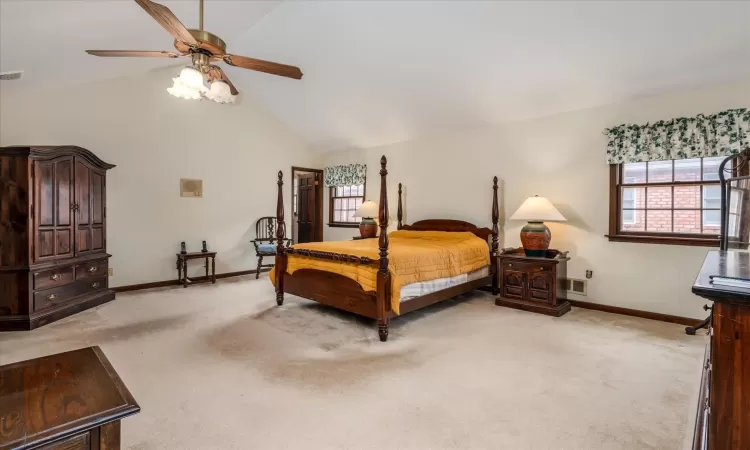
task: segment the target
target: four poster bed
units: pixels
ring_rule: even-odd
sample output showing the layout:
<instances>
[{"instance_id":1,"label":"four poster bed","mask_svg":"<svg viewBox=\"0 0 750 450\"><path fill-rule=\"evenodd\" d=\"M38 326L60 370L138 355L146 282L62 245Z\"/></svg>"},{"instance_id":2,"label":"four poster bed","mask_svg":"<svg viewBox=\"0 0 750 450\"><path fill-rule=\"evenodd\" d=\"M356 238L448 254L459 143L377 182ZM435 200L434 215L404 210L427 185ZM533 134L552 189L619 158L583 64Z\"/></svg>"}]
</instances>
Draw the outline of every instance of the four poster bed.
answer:
<instances>
[{"instance_id":1,"label":"four poster bed","mask_svg":"<svg viewBox=\"0 0 750 450\"><path fill-rule=\"evenodd\" d=\"M490 284L493 292L497 294L498 217L497 176L493 181L492 228L482 228L464 221L445 219L422 220L410 225L403 224L402 194L401 183L398 190L397 230L389 235L387 231L389 220L386 175L386 159L384 155L380 161L379 238L375 239L299 244L286 249L283 244L285 233L282 172L278 172L277 229L278 244L275 265L270 278L275 285L277 304L282 306L285 292L377 320L380 341L386 342L388 335L389 318L416 310Z\"/></svg>"}]
</instances>

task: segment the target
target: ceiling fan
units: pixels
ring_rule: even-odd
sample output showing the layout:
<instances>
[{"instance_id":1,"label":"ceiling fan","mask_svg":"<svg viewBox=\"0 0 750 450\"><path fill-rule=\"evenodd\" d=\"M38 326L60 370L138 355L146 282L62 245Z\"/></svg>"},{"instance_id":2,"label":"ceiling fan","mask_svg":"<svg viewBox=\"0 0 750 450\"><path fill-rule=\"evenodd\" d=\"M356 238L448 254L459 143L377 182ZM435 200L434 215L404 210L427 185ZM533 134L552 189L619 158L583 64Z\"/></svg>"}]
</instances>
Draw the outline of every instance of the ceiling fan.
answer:
<instances>
[{"instance_id":1,"label":"ceiling fan","mask_svg":"<svg viewBox=\"0 0 750 450\"><path fill-rule=\"evenodd\" d=\"M168 90L170 94L183 98L200 98L205 97L221 103L233 102L238 91L220 67L211 63L222 62L234 66L300 80L304 76L298 67L241 56L226 53L226 44L221 38L203 29L203 20L204 0L200 0L199 29L187 29L167 7L149 0L134 0L175 39L174 45L177 52L165 51L113 50L85 50L88 54L104 57L152 57L169 58L192 57L192 66L184 68L178 78L174 78L174 86ZM210 89L205 86L204 79L210 81Z\"/></svg>"}]
</instances>

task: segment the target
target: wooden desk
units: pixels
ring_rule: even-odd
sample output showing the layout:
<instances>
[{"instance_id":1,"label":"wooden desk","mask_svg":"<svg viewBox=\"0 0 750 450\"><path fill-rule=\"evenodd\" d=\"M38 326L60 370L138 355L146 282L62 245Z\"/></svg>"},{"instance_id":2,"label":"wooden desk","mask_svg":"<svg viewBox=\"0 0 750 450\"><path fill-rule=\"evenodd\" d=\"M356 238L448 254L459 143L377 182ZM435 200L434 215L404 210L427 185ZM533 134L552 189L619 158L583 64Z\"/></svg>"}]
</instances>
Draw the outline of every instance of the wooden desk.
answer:
<instances>
[{"instance_id":1,"label":"wooden desk","mask_svg":"<svg viewBox=\"0 0 750 450\"><path fill-rule=\"evenodd\" d=\"M25 361L0 367L0 449L31 449L42 448L46 450L120 450L120 419L139 412L140 408L99 347L90 347L73 351Z\"/></svg>"},{"instance_id":2,"label":"wooden desk","mask_svg":"<svg viewBox=\"0 0 750 450\"><path fill-rule=\"evenodd\" d=\"M188 287L189 285L209 282L214 283L216 282L215 263L216 252L194 252L192 253L177 253L177 259L178 281L182 284L184 288ZM205 278L200 280L190 279L187 275L187 261L192 259L205 259ZM209 278L209 257L211 260L211 275Z\"/></svg>"},{"instance_id":3,"label":"wooden desk","mask_svg":"<svg viewBox=\"0 0 750 450\"><path fill-rule=\"evenodd\" d=\"M710 251L692 288L692 293L713 301L710 335L710 342L706 351L701 392L696 423L694 449L725 450L750 450L750 290L711 284L710 276L750 278L750 253L734 251Z\"/></svg>"}]
</instances>

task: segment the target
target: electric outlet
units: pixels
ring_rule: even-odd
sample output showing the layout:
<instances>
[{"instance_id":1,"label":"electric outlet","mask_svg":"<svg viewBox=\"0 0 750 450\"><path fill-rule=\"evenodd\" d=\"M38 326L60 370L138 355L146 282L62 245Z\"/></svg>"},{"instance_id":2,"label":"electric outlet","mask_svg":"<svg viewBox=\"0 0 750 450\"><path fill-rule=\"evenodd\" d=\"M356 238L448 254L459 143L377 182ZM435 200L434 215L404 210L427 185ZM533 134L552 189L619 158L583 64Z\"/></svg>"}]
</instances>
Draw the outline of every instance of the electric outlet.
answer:
<instances>
[{"instance_id":1,"label":"electric outlet","mask_svg":"<svg viewBox=\"0 0 750 450\"><path fill-rule=\"evenodd\" d=\"M108 270L108 274L109 276L113 276L113 268L109 268Z\"/></svg>"},{"instance_id":2,"label":"electric outlet","mask_svg":"<svg viewBox=\"0 0 750 450\"><path fill-rule=\"evenodd\" d=\"M591 279L593 276L593 271L589 270L587 270L585 275L587 279Z\"/></svg>"}]
</instances>

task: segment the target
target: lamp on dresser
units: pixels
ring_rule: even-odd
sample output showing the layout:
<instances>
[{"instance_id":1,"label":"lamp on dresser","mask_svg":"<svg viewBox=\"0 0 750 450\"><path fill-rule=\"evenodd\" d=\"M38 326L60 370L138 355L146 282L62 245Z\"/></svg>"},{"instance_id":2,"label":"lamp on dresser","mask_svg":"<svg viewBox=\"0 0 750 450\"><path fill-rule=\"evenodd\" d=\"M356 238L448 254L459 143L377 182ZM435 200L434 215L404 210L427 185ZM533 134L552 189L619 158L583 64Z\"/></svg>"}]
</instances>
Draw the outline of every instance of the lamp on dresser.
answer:
<instances>
[{"instance_id":1,"label":"lamp on dresser","mask_svg":"<svg viewBox=\"0 0 750 450\"><path fill-rule=\"evenodd\" d=\"M521 230L520 237L526 256L533 257L545 257L551 241L551 233L549 229L543 222L548 221L566 221L566 219L552 204L548 199L536 195L526 199L514 214L510 218L510 220L525 220L528 222Z\"/></svg>"}]
</instances>

